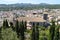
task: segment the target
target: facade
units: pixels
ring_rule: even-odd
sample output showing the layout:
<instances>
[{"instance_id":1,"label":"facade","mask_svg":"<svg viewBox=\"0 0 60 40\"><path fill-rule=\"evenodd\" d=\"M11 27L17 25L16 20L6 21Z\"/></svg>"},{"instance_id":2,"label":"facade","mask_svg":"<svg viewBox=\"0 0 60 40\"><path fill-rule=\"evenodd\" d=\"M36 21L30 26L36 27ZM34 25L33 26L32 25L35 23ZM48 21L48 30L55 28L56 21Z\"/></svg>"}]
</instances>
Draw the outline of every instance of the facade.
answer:
<instances>
[{"instance_id":1,"label":"facade","mask_svg":"<svg viewBox=\"0 0 60 40\"><path fill-rule=\"evenodd\" d=\"M39 26L45 26L45 24L48 24L46 23L46 20L43 19L43 18L40 17L19 17L19 18L17 18L18 21L22 21L22 20L27 22L27 27L30 29L31 27L33 27L34 24L40 25ZM47 26L47 25L46 25Z\"/></svg>"},{"instance_id":2,"label":"facade","mask_svg":"<svg viewBox=\"0 0 60 40\"><path fill-rule=\"evenodd\" d=\"M39 10L35 9L34 10L12 10L12 11L0 11L0 19L2 19L2 20L0 20L0 22L2 22L2 20L6 19L10 22L12 21L13 22L17 18L18 20L21 21L21 20L29 22L27 26L29 25L30 26L32 25L33 26L34 22L35 24L37 23L39 25L41 26L46 24L51 21L51 20L54 19L55 16L53 16L57 14L58 18L60 18L60 9L39 9ZM58 13L58 14L57 13ZM50 15L50 16L49 15ZM59 15L59 16L58 15ZM18 17L17 16L18 16ZM48 17L49 16L49 17ZM19 19L20 19L20 20ZM29 25L30 24L30 25Z\"/></svg>"}]
</instances>

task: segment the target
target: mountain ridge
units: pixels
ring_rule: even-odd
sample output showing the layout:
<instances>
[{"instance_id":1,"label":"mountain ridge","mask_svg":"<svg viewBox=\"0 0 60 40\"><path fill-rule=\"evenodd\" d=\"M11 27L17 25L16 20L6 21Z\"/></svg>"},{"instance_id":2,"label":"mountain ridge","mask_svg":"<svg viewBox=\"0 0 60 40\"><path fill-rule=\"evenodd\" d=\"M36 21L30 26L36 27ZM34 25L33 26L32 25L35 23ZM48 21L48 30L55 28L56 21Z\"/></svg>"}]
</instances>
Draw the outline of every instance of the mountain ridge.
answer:
<instances>
[{"instance_id":1,"label":"mountain ridge","mask_svg":"<svg viewBox=\"0 0 60 40\"><path fill-rule=\"evenodd\" d=\"M43 8L54 9L60 9L60 4L50 4L44 3L36 4L24 3L18 3L14 4L7 4L9 5L5 4L0 4L0 10L10 10L8 9L13 10L18 9L16 10L21 9L26 10L39 9Z\"/></svg>"}]
</instances>

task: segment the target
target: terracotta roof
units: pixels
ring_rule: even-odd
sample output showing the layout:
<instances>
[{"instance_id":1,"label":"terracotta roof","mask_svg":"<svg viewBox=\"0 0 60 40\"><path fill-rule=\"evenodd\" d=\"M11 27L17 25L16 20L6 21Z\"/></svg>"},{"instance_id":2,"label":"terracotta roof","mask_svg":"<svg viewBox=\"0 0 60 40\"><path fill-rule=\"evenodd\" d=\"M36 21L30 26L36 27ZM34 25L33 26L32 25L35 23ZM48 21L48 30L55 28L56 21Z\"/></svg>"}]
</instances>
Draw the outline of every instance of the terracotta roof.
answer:
<instances>
[{"instance_id":1,"label":"terracotta roof","mask_svg":"<svg viewBox=\"0 0 60 40\"><path fill-rule=\"evenodd\" d=\"M19 21L23 21L21 20L25 21L34 22L44 22L46 21L42 18L40 17L20 17L16 19Z\"/></svg>"}]
</instances>

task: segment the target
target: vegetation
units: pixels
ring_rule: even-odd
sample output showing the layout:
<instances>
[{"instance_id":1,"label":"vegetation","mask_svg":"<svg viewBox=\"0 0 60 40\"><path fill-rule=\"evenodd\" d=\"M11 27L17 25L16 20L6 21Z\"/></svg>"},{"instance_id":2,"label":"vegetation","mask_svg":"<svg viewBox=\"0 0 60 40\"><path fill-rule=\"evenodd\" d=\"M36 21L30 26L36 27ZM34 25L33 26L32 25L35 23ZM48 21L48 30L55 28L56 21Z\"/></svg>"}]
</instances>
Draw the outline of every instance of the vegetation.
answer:
<instances>
[{"instance_id":1,"label":"vegetation","mask_svg":"<svg viewBox=\"0 0 60 40\"><path fill-rule=\"evenodd\" d=\"M47 8L50 9L60 9L60 4L48 4L44 3L38 4L26 4L23 3L19 4L10 4L8 5L4 4L0 4L0 11L7 11L11 10L9 11L16 10L20 10L21 9L26 10L39 9Z\"/></svg>"},{"instance_id":2,"label":"vegetation","mask_svg":"<svg viewBox=\"0 0 60 40\"><path fill-rule=\"evenodd\" d=\"M38 24L33 24L33 25L32 29L27 29L26 22L27 21L23 21L19 22L20 21L16 20L15 25L15 27L12 22L10 22L10 26L8 25L8 21L6 20L3 21L3 25L4 26L0 27L0 40L60 40L59 34L60 36L59 28L60 30L60 25L56 24L58 25L55 25L55 21L53 19L51 23L51 24L53 24L48 27L38 26Z\"/></svg>"},{"instance_id":3,"label":"vegetation","mask_svg":"<svg viewBox=\"0 0 60 40\"><path fill-rule=\"evenodd\" d=\"M39 32L38 25L36 24L34 24L32 28L32 40L39 40Z\"/></svg>"},{"instance_id":4,"label":"vegetation","mask_svg":"<svg viewBox=\"0 0 60 40\"><path fill-rule=\"evenodd\" d=\"M56 26L54 21L52 19L52 25L50 27L50 36L51 40L54 40L55 32L55 28Z\"/></svg>"},{"instance_id":5,"label":"vegetation","mask_svg":"<svg viewBox=\"0 0 60 40\"><path fill-rule=\"evenodd\" d=\"M5 29L2 28L2 32L1 33L2 37L1 40L18 40L16 32L14 32L11 28Z\"/></svg>"}]
</instances>

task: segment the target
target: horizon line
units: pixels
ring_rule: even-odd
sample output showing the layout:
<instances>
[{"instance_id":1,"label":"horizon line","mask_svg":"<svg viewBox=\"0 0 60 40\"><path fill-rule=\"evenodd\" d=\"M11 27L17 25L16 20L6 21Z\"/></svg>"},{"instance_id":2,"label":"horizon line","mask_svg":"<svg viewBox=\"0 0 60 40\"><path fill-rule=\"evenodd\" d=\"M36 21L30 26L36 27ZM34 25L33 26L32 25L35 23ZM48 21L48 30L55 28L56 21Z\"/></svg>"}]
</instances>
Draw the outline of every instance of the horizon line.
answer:
<instances>
[{"instance_id":1,"label":"horizon line","mask_svg":"<svg viewBox=\"0 0 60 40\"><path fill-rule=\"evenodd\" d=\"M7 4L5 5L14 4L42 4L40 3L0 3L1 4ZM44 4L59 4L57 3L41 3Z\"/></svg>"}]
</instances>

